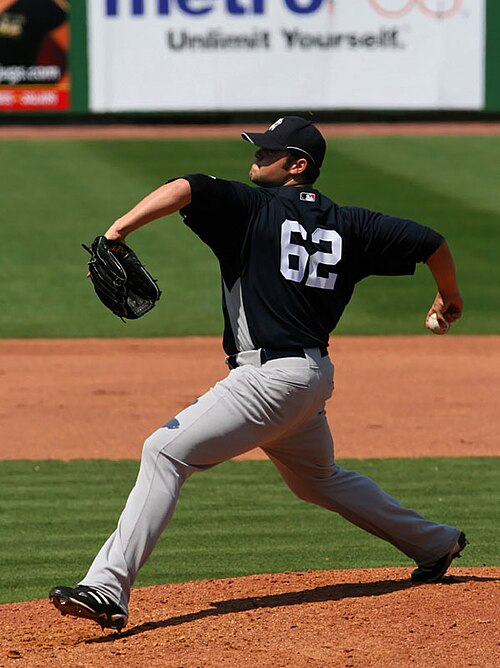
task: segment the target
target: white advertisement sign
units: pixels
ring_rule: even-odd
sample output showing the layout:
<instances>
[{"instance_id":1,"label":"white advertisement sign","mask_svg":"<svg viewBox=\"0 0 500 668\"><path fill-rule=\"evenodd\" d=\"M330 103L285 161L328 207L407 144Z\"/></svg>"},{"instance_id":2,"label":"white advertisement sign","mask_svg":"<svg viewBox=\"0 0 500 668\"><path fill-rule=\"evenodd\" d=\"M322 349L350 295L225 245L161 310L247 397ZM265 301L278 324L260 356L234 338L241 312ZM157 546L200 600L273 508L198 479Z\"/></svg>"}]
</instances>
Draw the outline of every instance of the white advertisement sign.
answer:
<instances>
[{"instance_id":1,"label":"white advertisement sign","mask_svg":"<svg viewBox=\"0 0 500 668\"><path fill-rule=\"evenodd\" d=\"M92 111L181 111L327 109L477 109L483 107L485 18L485 0L88 0L90 107Z\"/></svg>"}]
</instances>

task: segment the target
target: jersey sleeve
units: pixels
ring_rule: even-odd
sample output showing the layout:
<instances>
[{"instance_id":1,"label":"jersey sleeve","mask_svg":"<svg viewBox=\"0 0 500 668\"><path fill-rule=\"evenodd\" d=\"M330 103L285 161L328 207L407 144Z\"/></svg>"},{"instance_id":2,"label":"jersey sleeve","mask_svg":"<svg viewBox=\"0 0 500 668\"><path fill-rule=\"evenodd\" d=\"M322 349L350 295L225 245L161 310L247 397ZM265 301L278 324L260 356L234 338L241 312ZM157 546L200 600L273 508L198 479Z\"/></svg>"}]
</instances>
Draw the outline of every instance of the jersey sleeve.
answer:
<instances>
[{"instance_id":1,"label":"jersey sleeve","mask_svg":"<svg viewBox=\"0 0 500 668\"><path fill-rule=\"evenodd\" d=\"M188 174L183 177L190 182L192 202L185 210L189 213L189 207L196 207L209 208L218 207L221 214L227 211L229 215L242 217L246 215L252 208L258 196L259 190L236 181L230 181L202 174Z\"/></svg>"},{"instance_id":2,"label":"jersey sleeve","mask_svg":"<svg viewBox=\"0 0 500 668\"><path fill-rule=\"evenodd\" d=\"M190 183L191 189L191 203L180 211L185 223L189 227L206 243L210 246L220 260L224 260L240 250L249 225L255 214L264 204L265 198L261 190L238 182L220 179L202 174L189 174L182 177Z\"/></svg>"},{"instance_id":3,"label":"jersey sleeve","mask_svg":"<svg viewBox=\"0 0 500 668\"><path fill-rule=\"evenodd\" d=\"M383 214L365 209L354 207L344 207L342 210L349 219L359 246L360 256L359 264L361 277L372 275L410 275L414 273L417 263L426 261L444 240L443 236L426 226L413 221Z\"/></svg>"}]
</instances>

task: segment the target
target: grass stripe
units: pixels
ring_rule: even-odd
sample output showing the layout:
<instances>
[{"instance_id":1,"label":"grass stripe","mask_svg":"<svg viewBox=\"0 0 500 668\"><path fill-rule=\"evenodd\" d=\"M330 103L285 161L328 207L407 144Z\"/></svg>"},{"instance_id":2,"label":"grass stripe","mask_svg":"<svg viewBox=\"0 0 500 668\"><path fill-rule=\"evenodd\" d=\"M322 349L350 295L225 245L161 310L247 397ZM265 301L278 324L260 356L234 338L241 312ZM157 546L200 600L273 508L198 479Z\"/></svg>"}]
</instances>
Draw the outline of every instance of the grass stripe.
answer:
<instances>
[{"instance_id":1,"label":"grass stripe","mask_svg":"<svg viewBox=\"0 0 500 668\"><path fill-rule=\"evenodd\" d=\"M175 517L139 576L137 586L197 579L240 576L253 573L402 565L412 566L406 558L391 546L361 531L335 514L297 500L282 482L273 466L267 461L228 462L204 474L191 478L184 488ZM0 603L45 597L50 587L58 583L74 583L82 576L99 547L111 532L137 474L138 462L132 461L83 460L66 463L55 461L0 461ZM471 543L460 564L467 566L500 565L497 536L500 466L498 458L350 460L340 462L373 478L401 501L432 519L460 526L468 533Z\"/></svg>"}]
</instances>

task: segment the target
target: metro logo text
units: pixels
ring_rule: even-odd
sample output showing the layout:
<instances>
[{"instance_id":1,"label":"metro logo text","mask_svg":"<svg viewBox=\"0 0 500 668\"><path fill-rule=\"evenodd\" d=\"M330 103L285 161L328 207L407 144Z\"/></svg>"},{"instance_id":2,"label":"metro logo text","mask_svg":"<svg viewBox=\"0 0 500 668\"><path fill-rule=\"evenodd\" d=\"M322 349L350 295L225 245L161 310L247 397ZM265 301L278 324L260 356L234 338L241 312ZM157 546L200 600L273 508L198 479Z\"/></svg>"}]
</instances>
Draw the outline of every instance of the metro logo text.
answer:
<instances>
[{"instance_id":1,"label":"metro logo text","mask_svg":"<svg viewBox=\"0 0 500 668\"><path fill-rule=\"evenodd\" d=\"M264 15L271 2L281 2L285 8L296 14L311 14L317 11L325 4L326 0L147 0L105 0L105 16L118 16L122 15L143 16L151 9L151 5L154 5L153 11L159 16L167 16L176 11L191 16L199 16L206 15L221 7L230 15Z\"/></svg>"}]
</instances>

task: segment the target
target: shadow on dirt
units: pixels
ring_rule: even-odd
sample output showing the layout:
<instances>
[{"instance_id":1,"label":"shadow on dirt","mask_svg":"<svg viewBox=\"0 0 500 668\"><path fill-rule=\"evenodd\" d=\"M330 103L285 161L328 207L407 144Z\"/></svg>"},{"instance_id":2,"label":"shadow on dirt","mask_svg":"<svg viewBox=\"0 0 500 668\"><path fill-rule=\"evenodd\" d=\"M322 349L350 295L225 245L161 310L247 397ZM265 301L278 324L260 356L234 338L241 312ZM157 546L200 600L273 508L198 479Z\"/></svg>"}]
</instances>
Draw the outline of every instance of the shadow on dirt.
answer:
<instances>
[{"instance_id":1,"label":"shadow on dirt","mask_svg":"<svg viewBox=\"0 0 500 668\"><path fill-rule=\"evenodd\" d=\"M299 605L306 603L324 602L352 598L380 596L414 587L408 579L386 580L365 583L350 583L329 585L298 591L213 602L210 608L162 620L149 622L134 627L122 633L115 633L97 638L88 639L84 642L89 644L110 642L156 629L176 626L211 617L254 610L261 608L272 608ZM447 576L439 583L447 585L475 582L496 581L498 578L475 576Z\"/></svg>"}]
</instances>

